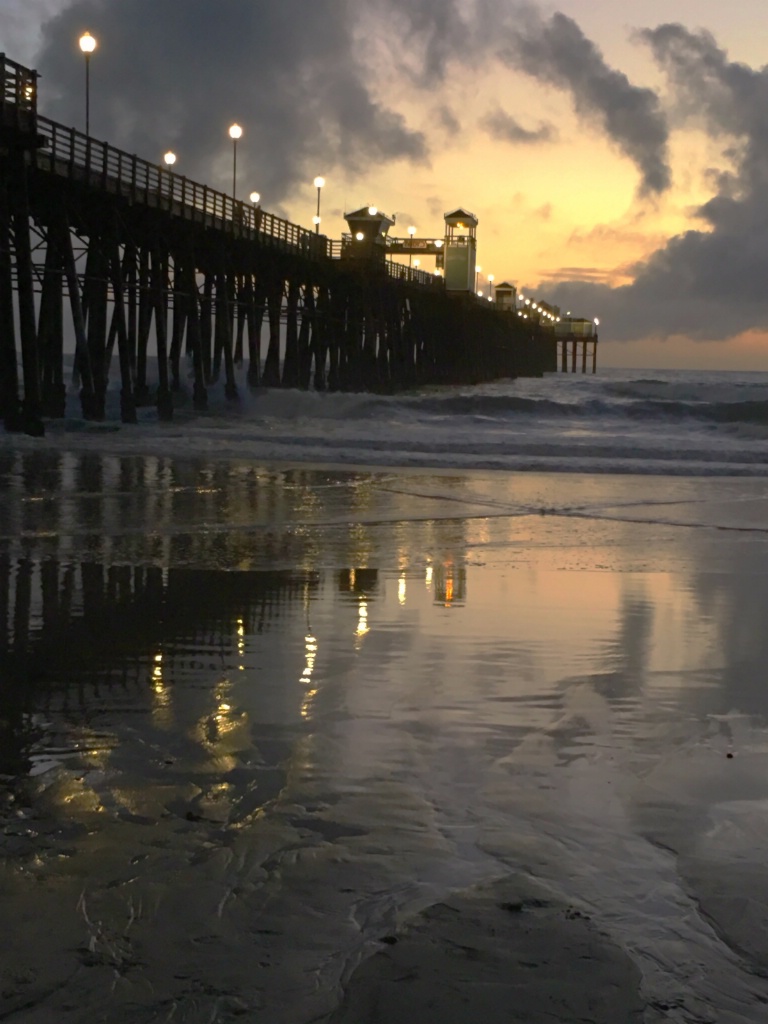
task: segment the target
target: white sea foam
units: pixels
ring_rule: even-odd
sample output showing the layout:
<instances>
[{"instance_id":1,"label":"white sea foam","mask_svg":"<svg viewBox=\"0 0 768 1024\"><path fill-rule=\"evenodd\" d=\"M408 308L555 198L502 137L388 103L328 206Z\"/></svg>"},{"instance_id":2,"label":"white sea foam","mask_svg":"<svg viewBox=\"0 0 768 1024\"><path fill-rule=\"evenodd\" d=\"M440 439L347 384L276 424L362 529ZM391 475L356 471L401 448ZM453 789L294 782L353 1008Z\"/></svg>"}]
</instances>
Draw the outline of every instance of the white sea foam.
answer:
<instances>
[{"instance_id":1,"label":"white sea foam","mask_svg":"<svg viewBox=\"0 0 768 1024\"><path fill-rule=\"evenodd\" d=\"M6 436L8 443L26 446L43 444L73 449L238 459L388 466L725 476L735 475L768 476L768 374L614 370L595 375L552 374L540 379L507 380L474 387L435 387L392 396L271 389L249 390L241 378L236 402L226 401L221 384L209 388L209 412L194 414L187 389L178 394L175 421L159 424L153 407L142 409L138 426L120 425L117 389L109 391L107 423L90 425L81 419L76 393L69 395L67 419L50 423L45 440Z\"/></svg>"}]
</instances>

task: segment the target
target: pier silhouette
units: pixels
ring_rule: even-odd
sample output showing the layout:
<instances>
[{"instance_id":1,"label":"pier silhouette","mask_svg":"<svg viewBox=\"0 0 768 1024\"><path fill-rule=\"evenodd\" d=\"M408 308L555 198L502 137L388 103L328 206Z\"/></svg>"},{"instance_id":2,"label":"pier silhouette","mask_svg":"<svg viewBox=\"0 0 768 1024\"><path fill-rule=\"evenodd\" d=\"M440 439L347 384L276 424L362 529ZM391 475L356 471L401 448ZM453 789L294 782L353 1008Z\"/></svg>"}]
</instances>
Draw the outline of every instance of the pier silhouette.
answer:
<instances>
[{"instance_id":1,"label":"pier silhouette","mask_svg":"<svg viewBox=\"0 0 768 1024\"><path fill-rule=\"evenodd\" d=\"M0 55L0 413L7 429L42 435L45 419L64 416L67 390L64 349L75 344L73 381L79 386L82 415L91 421L104 419L110 371L115 355L119 366L121 420L135 423L139 406L155 403L160 420L173 418L174 392L182 388L182 357L191 363L193 407L205 411L209 386L223 377L226 397L237 399L236 365L244 364L249 387L391 392L432 384L467 384L566 369L566 347L571 344L574 373L577 344L583 348L582 372L587 370L587 346L592 346L595 370L597 337L564 337L543 315L527 315L478 298L474 290L474 235L453 238L454 225L464 210L446 216L446 240L395 239L387 235L388 218L363 210L347 217L354 230L337 241L171 171L38 114L38 73ZM396 261L392 256L424 251L437 256L450 277L452 246L460 257L471 241L470 287L454 287L443 277Z\"/></svg>"}]
</instances>

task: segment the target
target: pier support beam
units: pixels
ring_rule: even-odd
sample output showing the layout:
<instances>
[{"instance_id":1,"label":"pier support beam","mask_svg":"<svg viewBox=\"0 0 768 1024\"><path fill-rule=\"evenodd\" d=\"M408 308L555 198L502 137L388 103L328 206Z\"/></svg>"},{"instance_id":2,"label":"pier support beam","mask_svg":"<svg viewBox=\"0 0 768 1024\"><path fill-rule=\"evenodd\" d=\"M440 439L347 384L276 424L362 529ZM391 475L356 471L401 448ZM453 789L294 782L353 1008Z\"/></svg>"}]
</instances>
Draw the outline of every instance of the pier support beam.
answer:
<instances>
[{"instance_id":1,"label":"pier support beam","mask_svg":"<svg viewBox=\"0 0 768 1024\"><path fill-rule=\"evenodd\" d=\"M8 431L18 431L22 428L20 400L18 386L18 373L14 308L13 261L11 246L11 209L8 174L4 167L0 177L0 414Z\"/></svg>"},{"instance_id":2,"label":"pier support beam","mask_svg":"<svg viewBox=\"0 0 768 1024\"><path fill-rule=\"evenodd\" d=\"M22 153L17 153L13 161L10 193L14 241L15 245L19 327L22 355L22 369L24 393L21 405L21 430L33 436L42 436L44 432L40 386L40 379L35 311L32 254L30 238L30 215L27 186L27 173Z\"/></svg>"}]
</instances>

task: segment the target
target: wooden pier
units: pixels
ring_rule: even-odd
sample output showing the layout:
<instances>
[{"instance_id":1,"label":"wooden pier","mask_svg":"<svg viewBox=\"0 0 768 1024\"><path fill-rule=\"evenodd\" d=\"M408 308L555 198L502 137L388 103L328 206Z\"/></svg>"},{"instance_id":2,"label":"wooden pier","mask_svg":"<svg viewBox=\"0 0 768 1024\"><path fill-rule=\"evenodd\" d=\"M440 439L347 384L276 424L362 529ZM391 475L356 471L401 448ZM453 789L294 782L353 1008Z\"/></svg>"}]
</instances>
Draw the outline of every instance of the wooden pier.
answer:
<instances>
[{"instance_id":1,"label":"wooden pier","mask_svg":"<svg viewBox=\"0 0 768 1024\"><path fill-rule=\"evenodd\" d=\"M559 370L557 342L551 329L479 301L473 294L447 293L442 279L377 254L368 259L347 259L342 244L41 116L37 109L38 74L0 55L0 415L8 429L42 434L45 418L63 416L68 383L64 365L65 338L74 338L75 370L84 418L103 420L109 375L115 358L119 367L121 419L134 423L138 406L155 403L161 420L173 417L173 392L181 387L183 356L193 367L192 401L196 410L206 409L208 387L223 376L226 396L236 400L235 366L245 364L248 386L391 392L428 384L469 383ZM149 380L150 355L157 354L157 380Z\"/></svg>"},{"instance_id":2,"label":"wooden pier","mask_svg":"<svg viewBox=\"0 0 768 1024\"><path fill-rule=\"evenodd\" d=\"M576 373L580 367L581 373L587 373L589 365L592 374L596 373L597 365L597 350L598 338L596 334L589 336L570 334L557 337L559 361L563 373L569 372Z\"/></svg>"}]
</instances>

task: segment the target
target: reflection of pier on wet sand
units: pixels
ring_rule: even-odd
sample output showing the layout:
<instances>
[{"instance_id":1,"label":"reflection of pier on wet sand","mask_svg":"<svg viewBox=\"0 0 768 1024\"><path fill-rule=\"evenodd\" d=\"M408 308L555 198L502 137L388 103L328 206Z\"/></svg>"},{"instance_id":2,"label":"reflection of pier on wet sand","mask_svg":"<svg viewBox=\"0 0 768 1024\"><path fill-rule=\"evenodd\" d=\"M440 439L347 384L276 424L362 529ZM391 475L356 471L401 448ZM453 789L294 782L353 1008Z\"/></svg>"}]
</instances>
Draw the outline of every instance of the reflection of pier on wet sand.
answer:
<instances>
[{"instance_id":1,"label":"reflection of pier on wet sand","mask_svg":"<svg viewBox=\"0 0 768 1024\"><path fill-rule=\"evenodd\" d=\"M649 503L647 478L268 469L236 462L27 451L0 454L0 883L9 928L0 933L0 1013L28 1024L89 1024L101 1015L114 1024L231 1021L421 1024L437 1013L442 1024L590 1020L598 1024L684 1019L754 1024L766 1002L768 859L763 610L768 598L762 481L664 480Z\"/></svg>"}]
</instances>

